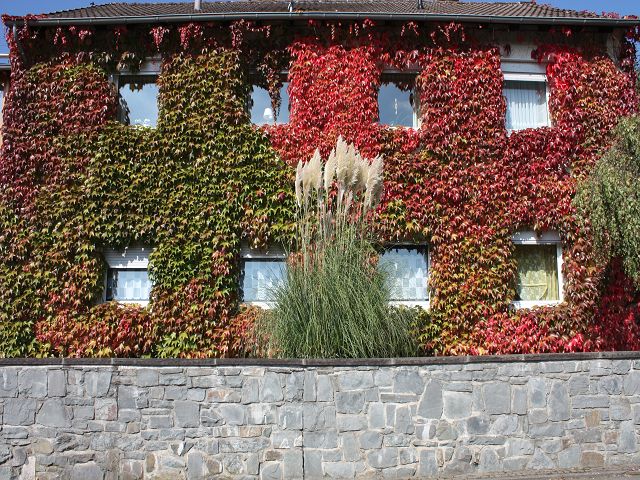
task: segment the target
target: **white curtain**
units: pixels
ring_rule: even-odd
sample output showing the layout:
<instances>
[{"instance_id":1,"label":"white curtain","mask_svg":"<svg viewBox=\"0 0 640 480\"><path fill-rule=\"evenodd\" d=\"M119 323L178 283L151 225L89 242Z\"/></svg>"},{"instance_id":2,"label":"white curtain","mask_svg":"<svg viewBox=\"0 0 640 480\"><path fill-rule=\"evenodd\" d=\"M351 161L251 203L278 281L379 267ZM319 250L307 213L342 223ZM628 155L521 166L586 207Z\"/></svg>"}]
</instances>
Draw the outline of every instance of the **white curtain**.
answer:
<instances>
[{"instance_id":1,"label":"white curtain","mask_svg":"<svg viewBox=\"0 0 640 480\"><path fill-rule=\"evenodd\" d=\"M557 249L555 245L517 245L516 250L517 272L517 283L516 288L518 300L533 301L554 301L559 300L559 291L557 259Z\"/></svg>"},{"instance_id":2,"label":"white curtain","mask_svg":"<svg viewBox=\"0 0 640 480\"><path fill-rule=\"evenodd\" d=\"M520 130L528 128L536 128L549 125L549 122L545 82L521 81L505 81L504 87L504 91L507 103L506 126L507 130Z\"/></svg>"},{"instance_id":3,"label":"white curtain","mask_svg":"<svg viewBox=\"0 0 640 480\"><path fill-rule=\"evenodd\" d=\"M122 301L148 301L152 285L147 271L139 270L114 270L113 275L112 286L113 300Z\"/></svg>"},{"instance_id":4,"label":"white curtain","mask_svg":"<svg viewBox=\"0 0 640 480\"><path fill-rule=\"evenodd\" d=\"M244 265L243 282L243 300L246 302L265 302L272 301L274 290L286 281L286 265L284 260L246 260Z\"/></svg>"},{"instance_id":5,"label":"white curtain","mask_svg":"<svg viewBox=\"0 0 640 480\"><path fill-rule=\"evenodd\" d=\"M390 288L392 301L424 301L428 300L427 280L428 271L426 255L421 251L417 249L401 248L386 250L380 258L380 267L387 275L387 280Z\"/></svg>"}]
</instances>

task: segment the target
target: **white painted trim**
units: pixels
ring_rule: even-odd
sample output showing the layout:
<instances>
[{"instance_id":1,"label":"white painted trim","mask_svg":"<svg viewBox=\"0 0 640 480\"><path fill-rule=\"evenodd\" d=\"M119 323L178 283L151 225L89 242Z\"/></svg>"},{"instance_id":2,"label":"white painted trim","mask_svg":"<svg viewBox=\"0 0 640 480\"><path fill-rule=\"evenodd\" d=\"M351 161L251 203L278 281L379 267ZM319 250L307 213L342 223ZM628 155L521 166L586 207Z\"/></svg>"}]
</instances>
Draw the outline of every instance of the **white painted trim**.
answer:
<instances>
[{"instance_id":1,"label":"white painted trim","mask_svg":"<svg viewBox=\"0 0 640 480\"><path fill-rule=\"evenodd\" d=\"M556 254L558 278L558 282L559 300L549 301L513 301L512 304L515 308L531 308L539 306L552 306L560 304L564 301L564 278L562 270L563 262L562 240L558 232L554 231L548 231L544 232L539 235L532 231L521 231L512 235L512 242L516 245L556 245Z\"/></svg>"}]
</instances>

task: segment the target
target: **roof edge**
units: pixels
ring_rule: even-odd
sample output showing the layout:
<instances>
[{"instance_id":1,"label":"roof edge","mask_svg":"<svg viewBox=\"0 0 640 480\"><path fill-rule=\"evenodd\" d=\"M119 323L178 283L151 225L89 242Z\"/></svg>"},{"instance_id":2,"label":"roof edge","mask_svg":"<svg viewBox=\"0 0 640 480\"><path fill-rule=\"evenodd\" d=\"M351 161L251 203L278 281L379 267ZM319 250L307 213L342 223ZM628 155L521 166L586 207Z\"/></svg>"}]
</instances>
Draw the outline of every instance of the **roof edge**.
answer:
<instances>
[{"instance_id":1,"label":"roof edge","mask_svg":"<svg viewBox=\"0 0 640 480\"><path fill-rule=\"evenodd\" d=\"M34 26L98 25L140 24L149 23L171 23L244 20L294 20L299 19L334 20L384 20L450 22L503 24L538 25L593 26L618 27L635 27L640 26L640 19L602 18L530 17L520 16L516 17L506 16L445 14L406 14L354 12L319 12L255 12L179 14L143 16L101 17L77 18L50 18L42 17L38 18L16 17L4 18L4 24L10 26L27 24Z\"/></svg>"}]
</instances>

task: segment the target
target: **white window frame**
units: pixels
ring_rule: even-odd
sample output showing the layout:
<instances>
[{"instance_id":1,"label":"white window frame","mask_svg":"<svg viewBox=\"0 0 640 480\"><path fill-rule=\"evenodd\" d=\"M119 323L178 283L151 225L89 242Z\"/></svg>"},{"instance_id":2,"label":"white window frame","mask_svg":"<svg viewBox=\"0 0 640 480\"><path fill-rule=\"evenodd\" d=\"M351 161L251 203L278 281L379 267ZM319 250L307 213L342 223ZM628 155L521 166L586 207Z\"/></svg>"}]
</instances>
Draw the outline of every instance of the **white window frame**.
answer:
<instances>
[{"instance_id":1,"label":"white window frame","mask_svg":"<svg viewBox=\"0 0 640 480\"><path fill-rule=\"evenodd\" d=\"M118 104L117 121L126 125L135 127L135 125L125 124L123 109L120 100L121 77L146 77L157 81L161 71L161 59L155 58L148 61L143 62L139 70L135 71L128 69L123 69L114 74L110 75L110 81L115 87L118 97ZM148 128L156 128L154 127L145 127Z\"/></svg>"},{"instance_id":2,"label":"white window frame","mask_svg":"<svg viewBox=\"0 0 640 480\"><path fill-rule=\"evenodd\" d=\"M549 110L550 90L548 80L546 73L546 64L540 64L536 62L526 61L503 61L501 65L505 84L507 81L545 83L545 104L547 111L547 121L546 125L540 125L532 128L552 127L551 115ZM507 129L508 134L521 130ZM505 128L506 126L506 110L505 112ZM505 95L503 86L503 97Z\"/></svg>"},{"instance_id":3,"label":"white window frame","mask_svg":"<svg viewBox=\"0 0 640 480\"><path fill-rule=\"evenodd\" d=\"M420 105L420 96L416 86L414 83L414 87L409 91L412 96L413 94L413 106L412 104L413 114L412 121L413 125L409 127L407 126L383 124L378 117L378 123L382 126L393 129L404 128L412 130L418 130L421 128ZM379 116L380 108L379 98L380 88L386 84L397 84L393 80L389 81L384 81L385 77L409 77L413 76L415 82L420 72L416 70L405 71L397 70L383 70L381 77L381 81L376 99L378 110L378 114Z\"/></svg>"},{"instance_id":4,"label":"white window frame","mask_svg":"<svg viewBox=\"0 0 640 480\"><path fill-rule=\"evenodd\" d=\"M123 305L138 305L144 307L148 306L150 300L107 300L108 276L109 270L148 270L149 264L149 256L153 249L145 246L140 246L136 247L129 247L122 250L110 249L103 249L102 254L107 267L104 273L104 285L102 298L102 302L104 303L113 301ZM135 259L131 258L135 254Z\"/></svg>"},{"instance_id":5,"label":"white window frame","mask_svg":"<svg viewBox=\"0 0 640 480\"><path fill-rule=\"evenodd\" d=\"M246 261L259 260L269 261L280 260L284 263L286 263L287 255L283 248L275 246L270 246L265 249L257 249L251 248L244 243L241 247L241 275L239 284L240 290L243 294L241 302L242 305L253 306L268 310L273 308L275 302L255 301L244 301L244 292L242 292L243 283Z\"/></svg>"},{"instance_id":6,"label":"white window frame","mask_svg":"<svg viewBox=\"0 0 640 480\"><path fill-rule=\"evenodd\" d=\"M399 243L393 243L385 244L383 252L380 255L380 261L385 251L394 249L421 250L425 250L424 255L426 256L427 272L426 278L427 282L426 288L427 292L427 300L391 300L388 305L395 306L402 306L411 308L415 307L419 307L425 310L429 310L430 304L431 293L429 289L429 281L431 273L431 250L427 243L407 243L401 242Z\"/></svg>"},{"instance_id":7,"label":"white window frame","mask_svg":"<svg viewBox=\"0 0 640 480\"><path fill-rule=\"evenodd\" d=\"M530 245L534 246L543 245L556 245L556 254L558 278L558 300L543 301L531 300L515 300L511 303L516 309L520 309L524 308L528 309L540 306L551 306L558 305L564 302L564 280L562 270L563 263L562 248L562 242L558 232L552 231L543 232L540 236L533 231L522 231L515 233L512 237L512 241L514 245Z\"/></svg>"},{"instance_id":8,"label":"white window frame","mask_svg":"<svg viewBox=\"0 0 640 480\"><path fill-rule=\"evenodd\" d=\"M251 95L253 92L254 87L264 88L258 85L253 81L255 73L249 76L250 84L251 89L249 93L249 97L246 103L246 108L250 121L251 121ZM274 113L274 123L255 123L251 122L252 125L259 127L281 125L285 125L289 124L289 120L287 123L277 123L278 116ZM282 70L279 74L281 80L283 84L290 83L288 70ZM291 99L292 98L288 97L289 112L290 114L291 103ZM280 112L282 109L282 104L280 107Z\"/></svg>"}]
</instances>

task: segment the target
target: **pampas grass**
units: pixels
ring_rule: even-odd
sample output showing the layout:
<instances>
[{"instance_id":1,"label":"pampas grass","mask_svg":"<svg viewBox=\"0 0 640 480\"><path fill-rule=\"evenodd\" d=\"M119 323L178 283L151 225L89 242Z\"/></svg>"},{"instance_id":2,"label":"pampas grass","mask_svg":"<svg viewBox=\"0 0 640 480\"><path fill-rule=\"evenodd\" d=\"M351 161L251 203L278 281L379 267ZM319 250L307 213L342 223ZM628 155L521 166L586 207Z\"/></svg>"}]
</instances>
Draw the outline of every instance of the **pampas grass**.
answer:
<instances>
[{"instance_id":1,"label":"pampas grass","mask_svg":"<svg viewBox=\"0 0 640 480\"><path fill-rule=\"evenodd\" d=\"M376 253L370 240L369 214L378 204L383 188L383 158L377 157L371 162L363 158L354 146L348 144L340 137L324 165L318 150L306 164L298 163L295 182L298 210L297 253L290 255L287 265L287 282L273 292L275 307L263 317L261 328L269 344L263 349L281 357L317 358L346 357L352 358L409 356L417 354L417 346L411 335L412 316L406 311L389 308L389 294L384 272L376 267Z\"/></svg>"}]
</instances>

